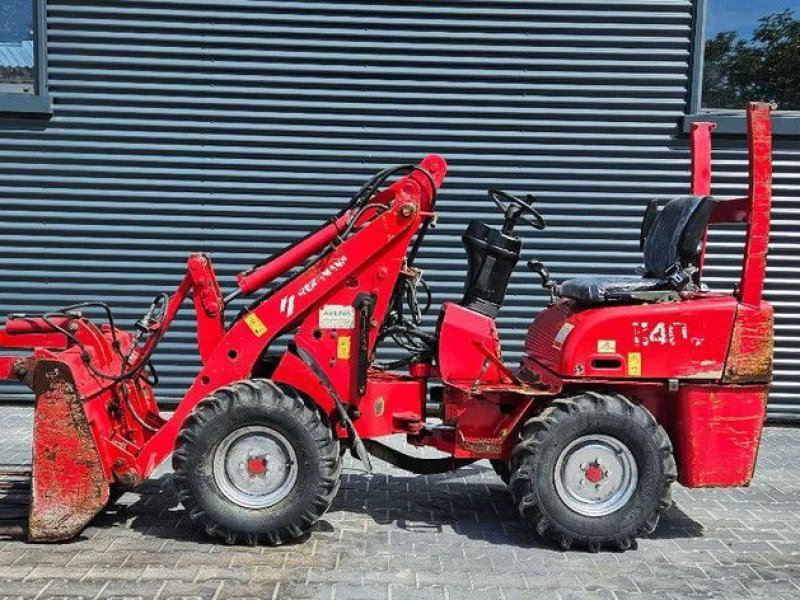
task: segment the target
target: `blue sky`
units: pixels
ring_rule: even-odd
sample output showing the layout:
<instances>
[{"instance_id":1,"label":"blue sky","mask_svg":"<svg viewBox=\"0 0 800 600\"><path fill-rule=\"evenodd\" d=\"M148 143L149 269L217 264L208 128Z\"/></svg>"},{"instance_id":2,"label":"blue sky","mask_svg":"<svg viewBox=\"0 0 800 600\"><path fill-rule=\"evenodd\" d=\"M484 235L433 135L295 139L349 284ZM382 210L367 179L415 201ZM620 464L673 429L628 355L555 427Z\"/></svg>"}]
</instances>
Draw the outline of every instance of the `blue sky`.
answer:
<instances>
[{"instance_id":1,"label":"blue sky","mask_svg":"<svg viewBox=\"0 0 800 600\"><path fill-rule=\"evenodd\" d=\"M30 31L32 16L32 0L0 0L0 42L18 42L27 39L31 39Z\"/></svg>"},{"instance_id":2,"label":"blue sky","mask_svg":"<svg viewBox=\"0 0 800 600\"><path fill-rule=\"evenodd\" d=\"M796 14L800 17L800 0L707 0L708 19L707 30L707 37L712 37L722 31L736 31L747 38L754 28L759 18L765 15L780 12L786 9L794 9Z\"/></svg>"}]
</instances>

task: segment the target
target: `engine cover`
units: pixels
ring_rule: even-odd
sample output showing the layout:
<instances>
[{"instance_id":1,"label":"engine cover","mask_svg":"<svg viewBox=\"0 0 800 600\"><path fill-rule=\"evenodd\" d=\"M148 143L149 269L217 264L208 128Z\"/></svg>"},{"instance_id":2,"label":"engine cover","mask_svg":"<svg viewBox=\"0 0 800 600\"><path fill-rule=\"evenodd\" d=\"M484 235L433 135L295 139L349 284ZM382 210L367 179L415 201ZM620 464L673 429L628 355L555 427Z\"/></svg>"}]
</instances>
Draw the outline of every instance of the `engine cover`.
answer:
<instances>
[{"instance_id":1,"label":"engine cover","mask_svg":"<svg viewBox=\"0 0 800 600\"><path fill-rule=\"evenodd\" d=\"M672 303L656 304L615 305L582 309L569 300L562 300L543 311L534 321L528 331L523 362L534 361L564 378L617 378L719 380L723 374L730 341L729 337L737 308L736 300L729 296L707 295L699 298Z\"/></svg>"}]
</instances>

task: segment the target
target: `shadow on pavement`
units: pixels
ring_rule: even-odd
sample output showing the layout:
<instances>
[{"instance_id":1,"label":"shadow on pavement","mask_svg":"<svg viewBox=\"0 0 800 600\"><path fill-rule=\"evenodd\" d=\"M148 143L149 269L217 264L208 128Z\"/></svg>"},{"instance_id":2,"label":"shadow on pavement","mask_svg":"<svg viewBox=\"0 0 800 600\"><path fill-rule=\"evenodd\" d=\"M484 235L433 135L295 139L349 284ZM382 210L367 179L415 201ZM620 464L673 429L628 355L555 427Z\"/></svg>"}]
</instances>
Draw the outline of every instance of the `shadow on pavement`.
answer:
<instances>
[{"instance_id":1,"label":"shadow on pavement","mask_svg":"<svg viewBox=\"0 0 800 600\"><path fill-rule=\"evenodd\" d=\"M410 476L399 471L395 474L372 474L349 472L344 474L340 490L330 510L315 526L310 534L295 542L300 543L317 534L333 533L343 527L415 533L433 533L526 548L538 548L560 552L553 544L539 538L520 521L507 488L495 477L490 468L477 463L448 474L425 476ZM145 535L164 539L192 541L202 544L218 544L193 524L178 501L170 473L146 481L136 491L123 496L117 504L111 505L93 521L92 526L99 528L125 527ZM659 527L649 538L655 539L674 539L703 537L703 527L674 505L662 517ZM366 525L353 523L368 517Z\"/></svg>"}]
</instances>

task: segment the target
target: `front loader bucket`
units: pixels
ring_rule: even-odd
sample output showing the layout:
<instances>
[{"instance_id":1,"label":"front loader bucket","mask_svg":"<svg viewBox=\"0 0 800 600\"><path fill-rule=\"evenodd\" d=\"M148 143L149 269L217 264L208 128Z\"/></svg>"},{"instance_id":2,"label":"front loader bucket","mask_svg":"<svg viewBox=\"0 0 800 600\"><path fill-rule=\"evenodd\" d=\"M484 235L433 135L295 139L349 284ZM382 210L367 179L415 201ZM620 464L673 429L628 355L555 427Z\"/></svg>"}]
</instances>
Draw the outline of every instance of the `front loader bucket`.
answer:
<instances>
[{"instance_id":1,"label":"front loader bucket","mask_svg":"<svg viewBox=\"0 0 800 600\"><path fill-rule=\"evenodd\" d=\"M76 536L108 502L110 489L92 433L70 367L61 361L41 359L36 362L32 383L37 398L34 419L31 493L28 527L28 540L34 542L52 542L68 540Z\"/></svg>"}]
</instances>

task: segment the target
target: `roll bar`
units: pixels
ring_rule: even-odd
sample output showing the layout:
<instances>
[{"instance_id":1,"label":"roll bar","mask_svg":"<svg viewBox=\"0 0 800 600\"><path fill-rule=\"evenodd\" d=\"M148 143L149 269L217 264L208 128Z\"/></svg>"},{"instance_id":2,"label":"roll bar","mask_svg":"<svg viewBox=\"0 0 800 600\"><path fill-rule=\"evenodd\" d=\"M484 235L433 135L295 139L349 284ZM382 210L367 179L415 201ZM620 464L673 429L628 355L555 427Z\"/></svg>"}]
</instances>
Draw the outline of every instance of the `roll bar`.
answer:
<instances>
[{"instance_id":1,"label":"roll bar","mask_svg":"<svg viewBox=\"0 0 800 600\"><path fill-rule=\"evenodd\" d=\"M767 103L751 103L747 106L749 177L749 192L747 197L715 201L708 225L724 223L747 223L741 279L734 294L742 303L753 306L759 306L762 300L770 224L770 215L772 195L772 154L771 115L772 105ZM716 125L710 122L697 122L692 124L690 134L691 158L691 194L707 196L711 194L711 133ZM704 238L699 267L702 271L706 248L707 232Z\"/></svg>"}]
</instances>

